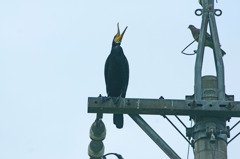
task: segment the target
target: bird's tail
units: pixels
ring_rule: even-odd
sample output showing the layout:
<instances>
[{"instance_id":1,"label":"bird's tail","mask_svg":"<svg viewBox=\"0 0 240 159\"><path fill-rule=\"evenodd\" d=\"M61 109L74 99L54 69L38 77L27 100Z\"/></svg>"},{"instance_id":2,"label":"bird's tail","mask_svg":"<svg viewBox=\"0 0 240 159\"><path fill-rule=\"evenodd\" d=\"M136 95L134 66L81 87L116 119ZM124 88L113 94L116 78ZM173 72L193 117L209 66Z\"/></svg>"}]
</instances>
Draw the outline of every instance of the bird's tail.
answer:
<instances>
[{"instance_id":1,"label":"bird's tail","mask_svg":"<svg viewBox=\"0 0 240 159\"><path fill-rule=\"evenodd\" d=\"M119 129L123 127L123 114L114 114L113 117L113 121L117 128L119 128Z\"/></svg>"},{"instance_id":2,"label":"bird's tail","mask_svg":"<svg viewBox=\"0 0 240 159\"><path fill-rule=\"evenodd\" d=\"M222 56L226 55L226 52L225 51L221 49Z\"/></svg>"}]
</instances>

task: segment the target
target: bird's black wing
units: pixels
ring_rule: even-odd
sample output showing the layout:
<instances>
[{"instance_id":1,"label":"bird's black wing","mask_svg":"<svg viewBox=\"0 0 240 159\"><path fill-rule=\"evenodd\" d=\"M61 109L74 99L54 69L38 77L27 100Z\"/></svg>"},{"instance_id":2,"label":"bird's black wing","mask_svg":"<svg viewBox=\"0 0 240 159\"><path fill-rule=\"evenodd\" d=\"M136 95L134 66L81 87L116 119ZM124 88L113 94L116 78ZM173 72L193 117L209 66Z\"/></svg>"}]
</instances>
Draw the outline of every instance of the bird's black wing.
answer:
<instances>
[{"instance_id":1,"label":"bird's black wing","mask_svg":"<svg viewBox=\"0 0 240 159\"><path fill-rule=\"evenodd\" d=\"M126 94L128 84L129 76L129 67L127 59L124 54L122 49L120 46L116 46L112 48L111 52L106 61L105 66L105 71L104 69L106 88L108 96L116 97L120 96L124 98Z\"/></svg>"},{"instance_id":2,"label":"bird's black wing","mask_svg":"<svg viewBox=\"0 0 240 159\"><path fill-rule=\"evenodd\" d=\"M109 70L108 72L110 62L111 58L110 60L111 56L112 55L109 55L105 63L104 71L105 81L106 86L107 94L109 93L109 87L108 89L109 83L109 77L108 79L109 74L108 76Z\"/></svg>"},{"instance_id":3,"label":"bird's black wing","mask_svg":"<svg viewBox=\"0 0 240 159\"><path fill-rule=\"evenodd\" d=\"M123 59L124 65L124 70L125 74L124 79L125 83L124 84L122 93L122 97L125 98L128 85L129 79L129 66L127 58L124 56L124 61Z\"/></svg>"}]
</instances>

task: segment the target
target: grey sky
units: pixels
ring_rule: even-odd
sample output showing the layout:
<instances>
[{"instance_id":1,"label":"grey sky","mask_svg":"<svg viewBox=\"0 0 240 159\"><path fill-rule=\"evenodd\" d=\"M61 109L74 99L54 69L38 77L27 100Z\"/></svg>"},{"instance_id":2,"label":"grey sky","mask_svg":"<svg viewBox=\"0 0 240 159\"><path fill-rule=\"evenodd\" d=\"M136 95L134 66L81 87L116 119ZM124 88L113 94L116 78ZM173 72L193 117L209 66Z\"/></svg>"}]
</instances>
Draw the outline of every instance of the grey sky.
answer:
<instances>
[{"instance_id":1,"label":"grey sky","mask_svg":"<svg viewBox=\"0 0 240 159\"><path fill-rule=\"evenodd\" d=\"M87 97L95 97L100 94L106 95L103 72L105 60L110 52L112 40L117 31L117 21L122 31L127 25L128 27L122 42L122 46L130 65L130 78L127 97L136 98L158 98L162 96L168 99L184 99L186 95L193 95L193 79L195 56L187 56L180 54L181 50L193 40L188 25L192 24L200 28L201 18L194 15L194 10L200 8L197 0L173 1L160 1L155 0L145 1L128 0L118 1L104 0L100 1L94 0L85 1L69 0L10 0L0 2L0 109L0 159L88 159L87 150L89 142L89 129L95 118L95 114L87 114ZM239 1L228 1L218 0L216 8L222 9L223 15L216 18L220 40L223 49L228 54L224 57L225 71L225 78L226 94L235 95L235 101L240 101L240 65L239 40L240 16ZM107 114L103 119L107 129L107 136L104 141L106 153L115 152L122 154L125 159L168 158L135 123L126 114L124 128L120 130L116 129L112 122L112 115ZM159 134L182 158L186 158L188 145L185 141L170 125L162 116L150 116L144 115L143 117ZM203 71L203 75L215 74L211 48L206 48ZM228 146L228 157L232 159L238 158L239 137ZM195 42L187 52L191 52L198 47ZM189 117L182 117L185 123L190 127ZM181 129L184 134L186 130L173 118L172 119ZM232 132L231 136L240 131L240 126ZM238 119L232 119L228 125L233 125ZM193 158L192 149L189 154Z\"/></svg>"}]
</instances>

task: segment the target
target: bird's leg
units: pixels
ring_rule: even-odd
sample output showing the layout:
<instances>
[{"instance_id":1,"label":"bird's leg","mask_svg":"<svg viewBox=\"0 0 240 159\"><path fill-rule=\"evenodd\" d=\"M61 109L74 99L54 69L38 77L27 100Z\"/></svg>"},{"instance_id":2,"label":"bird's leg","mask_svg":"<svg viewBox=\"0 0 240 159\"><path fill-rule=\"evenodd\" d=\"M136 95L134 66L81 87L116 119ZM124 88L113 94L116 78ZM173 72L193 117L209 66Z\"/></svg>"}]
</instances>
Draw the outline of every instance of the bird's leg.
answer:
<instances>
[{"instance_id":1,"label":"bird's leg","mask_svg":"<svg viewBox=\"0 0 240 159\"><path fill-rule=\"evenodd\" d=\"M101 98L101 102L103 103L109 101L111 98L105 96Z\"/></svg>"},{"instance_id":2,"label":"bird's leg","mask_svg":"<svg viewBox=\"0 0 240 159\"><path fill-rule=\"evenodd\" d=\"M116 97L114 97L112 98L113 102L116 106L119 106L120 102L120 100L122 97L121 98L122 94L121 92L120 96Z\"/></svg>"},{"instance_id":3,"label":"bird's leg","mask_svg":"<svg viewBox=\"0 0 240 159\"><path fill-rule=\"evenodd\" d=\"M111 98L104 96L102 96L101 94L97 97L101 98L101 103L103 103L111 99Z\"/></svg>"}]
</instances>

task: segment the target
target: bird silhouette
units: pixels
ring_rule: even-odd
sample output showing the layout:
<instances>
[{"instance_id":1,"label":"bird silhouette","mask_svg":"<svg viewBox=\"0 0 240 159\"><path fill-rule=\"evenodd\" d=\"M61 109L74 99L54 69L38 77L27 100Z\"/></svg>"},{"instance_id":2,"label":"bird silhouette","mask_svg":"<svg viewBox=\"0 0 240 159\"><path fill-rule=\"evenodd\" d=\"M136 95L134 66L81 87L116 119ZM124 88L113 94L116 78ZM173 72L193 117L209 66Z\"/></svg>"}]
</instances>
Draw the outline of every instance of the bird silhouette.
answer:
<instances>
[{"instance_id":1,"label":"bird silhouette","mask_svg":"<svg viewBox=\"0 0 240 159\"><path fill-rule=\"evenodd\" d=\"M127 26L121 35L120 33L119 24L117 24L118 30L117 34L114 37L112 44L112 48L110 53L105 63L105 67L104 72L105 76L106 90L109 98L110 97L114 97L116 98L112 98L114 103L114 104L118 105L120 98L125 98L128 85L129 77L129 68L128 61L125 55L121 46L121 42L124 34L127 28ZM113 121L117 128L122 128L123 126L123 114L114 114L113 117Z\"/></svg>"},{"instance_id":2,"label":"bird silhouette","mask_svg":"<svg viewBox=\"0 0 240 159\"><path fill-rule=\"evenodd\" d=\"M189 25L189 27L188 27L191 31L193 38L198 42L199 39L200 29L198 29L194 26L193 25ZM213 49L213 41L211 35L208 33L206 33L205 46L207 46ZM222 55L223 57L226 53L225 51L220 48L221 50Z\"/></svg>"}]
</instances>

